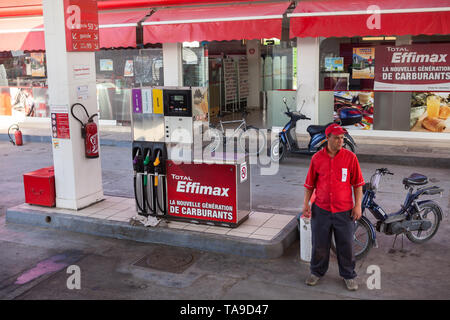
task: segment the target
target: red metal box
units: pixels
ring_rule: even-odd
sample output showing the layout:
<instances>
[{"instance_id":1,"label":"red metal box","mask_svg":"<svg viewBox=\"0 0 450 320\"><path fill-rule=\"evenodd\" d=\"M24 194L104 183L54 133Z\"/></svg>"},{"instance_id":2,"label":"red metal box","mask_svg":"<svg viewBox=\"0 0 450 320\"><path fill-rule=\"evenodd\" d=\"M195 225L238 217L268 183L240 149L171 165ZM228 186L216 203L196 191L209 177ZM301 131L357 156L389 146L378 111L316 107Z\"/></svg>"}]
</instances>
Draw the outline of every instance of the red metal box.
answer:
<instances>
[{"instance_id":1,"label":"red metal box","mask_svg":"<svg viewBox=\"0 0 450 320\"><path fill-rule=\"evenodd\" d=\"M54 167L52 166L50 167L42 168L35 171L23 174L25 194L25 202L31 204L46 206L52 207L55 206L55 188Z\"/></svg>"}]
</instances>

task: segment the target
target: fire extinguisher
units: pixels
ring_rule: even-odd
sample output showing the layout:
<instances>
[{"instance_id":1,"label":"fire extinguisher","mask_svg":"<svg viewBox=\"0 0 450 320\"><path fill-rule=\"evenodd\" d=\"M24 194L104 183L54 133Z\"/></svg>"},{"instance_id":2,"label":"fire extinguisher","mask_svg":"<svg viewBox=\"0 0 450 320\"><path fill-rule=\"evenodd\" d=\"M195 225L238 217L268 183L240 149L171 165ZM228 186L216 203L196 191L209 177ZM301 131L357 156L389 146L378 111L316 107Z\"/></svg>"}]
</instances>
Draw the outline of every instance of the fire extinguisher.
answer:
<instances>
[{"instance_id":1,"label":"fire extinguisher","mask_svg":"<svg viewBox=\"0 0 450 320\"><path fill-rule=\"evenodd\" d=\"M8 129L8 134L10 141L13 145L21 146L23 143L22 134L18 125L16 124L12 124ZM11 137L10 132L11 128L15 129L16 130L14 134L15 142L14 141Z\"/></svg>"},{"instance_id":2,"label":"fire extinguisher","mask_svg":"<svg viewBox=\"0 0 450 320\"><path fill-rule=\"evenodd\" d=\"M80 122L81 126L81 134L84 139L85 143L85 156L88 158L95 158L99 157L98 129L96 124L92 119L99 114L96 113L91 116L90 117L86 109L81 103L76 103L71 106L71 114L76 120ZM84 123L74 115L73 110L76 105L83 107L88 118L87 123Z\"/></svg>"}]
</instances>

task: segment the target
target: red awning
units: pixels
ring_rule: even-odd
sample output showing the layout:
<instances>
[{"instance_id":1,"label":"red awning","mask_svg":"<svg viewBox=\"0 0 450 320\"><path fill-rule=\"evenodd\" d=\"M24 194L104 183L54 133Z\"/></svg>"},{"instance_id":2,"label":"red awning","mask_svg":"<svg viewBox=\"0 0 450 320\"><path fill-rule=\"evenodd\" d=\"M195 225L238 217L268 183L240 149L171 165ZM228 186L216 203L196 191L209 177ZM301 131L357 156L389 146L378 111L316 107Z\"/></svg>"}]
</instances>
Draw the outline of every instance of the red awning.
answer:
<instances>
[{"instance_id":1,"label":"red awning","mask_svg":"<svg viewBox=\"0 0 450 320\"><path fill-rule=\"evenodd\" d=\"M136 47L136 29L137 23L143 19L151 10L142 10L135 11L119 11L99 12L99 33L100 47L104 48L119 47Z\"/></svg>"},{"instance_id":2,"label":"red awning","mask_svg":"<svg viewBox=\"0 0 450 320\"><path fill-rule=\"evenodd\" d=\"M0 19L0 51L21 50L45 50L44 37L44 32L43 17L25 17L23 18L4 18Z\"/></svg>"},{"instance_id":3,"label":"red awning","mask_svg":"<svg viewBox=\"0 0 450 320\"><path fill-rule=\"evenodd\" d=\"M289 2L279 2L277 3L241 4L235 4L205 7L175 8L160 9L152 15L142 24L144 29L144 43L167 43L200 41L273 38L281 38L282 16L289 5Z\"/></svg>"},{"instance_id":4,"label":"red awning","mask_svg":"<svg viewBox=\"0 0 450 320\"><path fill-rule=\"evenodd\" d=\"M44 30L43 17L0 18L0 51L21 50L45 50ZM150 10L138 10L99 12L99 33L100 47L106 48L115 47L136 47L136 27L138 22L144 18Z\"/></svg>"},{"instance_id":5,"label":"red awning","mask_svg":"<svg viewBox=\"0 0 450 320\"><path fill-rule=\"evenodd\" d=\"M288 15L290 18L291 37L340 37L389 35L450 34L450 0L399 0L395 1L389 0L378 0L374 1L360 0L305 0L299 2L293 13Z\"/></svg>"}]
</instances>

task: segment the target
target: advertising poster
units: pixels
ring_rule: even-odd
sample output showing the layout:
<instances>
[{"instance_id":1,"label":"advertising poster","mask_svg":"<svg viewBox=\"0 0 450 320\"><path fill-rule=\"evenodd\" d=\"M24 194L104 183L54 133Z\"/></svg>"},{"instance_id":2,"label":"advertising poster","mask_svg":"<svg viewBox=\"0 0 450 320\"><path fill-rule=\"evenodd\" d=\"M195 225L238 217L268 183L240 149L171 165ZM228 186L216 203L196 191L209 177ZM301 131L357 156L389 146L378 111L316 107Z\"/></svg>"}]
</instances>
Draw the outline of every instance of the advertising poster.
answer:
<instances>
[{"instance_id":1,"label":"advertising poster","mask_svg":"<svg viewBox=\"0 0 450 320\"><path fill-rule=\"evenodd\" d=\"M216 221L217 222L236 223L237 219L236 212L236 188L235 173L230 174L234 169L234 165L212 164L200 164L196 165L188 164L183 164L171 165L173 161L167 161L167 193L169 201L168 206L169 215L187 219Z\"/></svg>"},{"instance_id":2,"label":"advertising poster","mask_svg":"<svg viewBox=\"0 0 450 320\"><path fill-rule=\"evenodd\" d=\"M100 71L113 71L113 60L111 59L100 59Z\"/></svg>"},{"instance_id":3,"label":"advertising poster","mask_svg":"<svg viewBox=\"0 0 450 320\"><path fill-rule=\"evenodd\" d=\"M344 69L344 61L343 57L326 57L325 60L325 71L332 72L339 71L343 71Z\"/></svg>"},{"instance_id":4,"label":"advertising poster","mask_svg":"<svg viewBox=\"0 0 450 320\"><path fill-rule=\"evenodd\" d=\"M32 53L30 54L31 62L31 73L32 77L45 77L45 67L44 60L45 56L44 53Z\"/></svg>"},{"instance_id":5,"label":"advertising poster","mask_svg":"<svg viewBox=\"0 0 450 320\"><path fill-rule=\"evenodd\" d=\"M419 44L400 46L381 46L377 47L377 56L376 75L374 85L374 90L393 91L450 91L450 43L435 43L431 46L428 44Z\"/></svg>"},{"instance_id":6,"label":"advertising poster","mask_svg":"<svg viewBox=\"0 0 450 320\"><path fill-rule=\"evenodd\" d=\"M411 101L410 128L411 131L426 132L443 132L450 133L450 93L434 92L413 92Z\"/></svg>"},{"instance_id":7,"label":"advertising poster","mask_svg":"<svg viewBox=\"0 0 450 320\"><path fill-rule=\"evenodd\" d=\"M375 47L368 47L366 48L353 48L352 79L374 79L375 75Z\"/></svg>"},{"instance_id":8,"label":"advertising poster","mask_svg":"<svg viewBox=\"0 0 450 320\"><path fill-rule=\"evenodd\" d=\"M334 121L340 121L343 127L348 130L360 129L361 130L373 130L374 98L374 93L367 91L336 91L334 94Z\"/></svg>"},{"instance_id":9,"label":"advertising poster","mask_svg":"<svg viewBox=\"0 0 450 320\"><path fill-rule=\"evenodd\" d=\"M127 77L133 77L134 74L133 69L133 60L126 60L124 70L124 76Z\"/></svg>"},{"instance_id":10,"label":"advertising poster","mask_svg":"<svg viewBox=\"0 0 450 320\"><path fill-rule=\"evenodd\" d=\"M194 120L197 121L208 121L208 96L207 91L208 93L208 88L206 87L192 87L192 93L193 111L192 109Z\"/></svg>"}]
</instances>

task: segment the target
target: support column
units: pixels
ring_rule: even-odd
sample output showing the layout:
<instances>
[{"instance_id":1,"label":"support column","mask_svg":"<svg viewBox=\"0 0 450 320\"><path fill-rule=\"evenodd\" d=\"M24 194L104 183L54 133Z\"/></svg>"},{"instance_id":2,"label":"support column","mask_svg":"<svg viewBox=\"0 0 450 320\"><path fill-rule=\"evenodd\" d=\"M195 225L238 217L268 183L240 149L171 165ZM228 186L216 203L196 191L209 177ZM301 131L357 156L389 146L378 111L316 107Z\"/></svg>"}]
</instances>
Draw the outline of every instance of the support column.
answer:
<instances>
[{"instance_id":1,"label":"support column","mask_svg":"<svg viewBox=\"0 0 450 320\"><path fill-rule=\"evenodd\" d=\"M260 79L261 79L261 61L260 40L258 39L256 40L248 40L246 44L247 48L248 70L249 88L248 107L260 107L260 92L262 91Z\"/></svg>"},{"instance_id":2,"label":"support column","mask_svg":"<svg viewBox=\"0 0 450 320\"><path fill-rule=\"evenodd\" d=\"M182 71L183 73L182 64L182 43L163 43L163 55L164 77L164 86L183 86L183 78Z\"/></svg>"},{"instance_id":3,"label":"support column","mask_svg":"<svg viewBox=\"0 0 450 320\"><path fill-rule=\"evenodd\" d=\"M312 124L318 124L319 118L319 92L320 50L320 43L319 38L297 38L297 76L298 80L297 101L297 111L302 108L302 113L313 120L303 120L298 122L297 131L299 133L307 133L306 128ZM305 101L303 108L302 107L304 101Z\"/></svg>"},{"instance_id":4,"label":"support column","mask_svg":"<svg viewBox=\"0 0 450 320\"><path fill-rule=\"evenodd\" d=\"M55 171L56 207L78 210L102 199L103 195L100 157L91 160L85 157L84 138L81 137L81 124L70 114L70 107L77 102L83 104L90 115L97 113L95 58L95 52L66 52L64 5L64 0L43 0L48 87L50 111L68 114L69 137L52 137L53 162ZM83 109L76 113L84 123L88 121ZM93 120L98 124L98 116Z\"/></svg>"}]
</instances>

